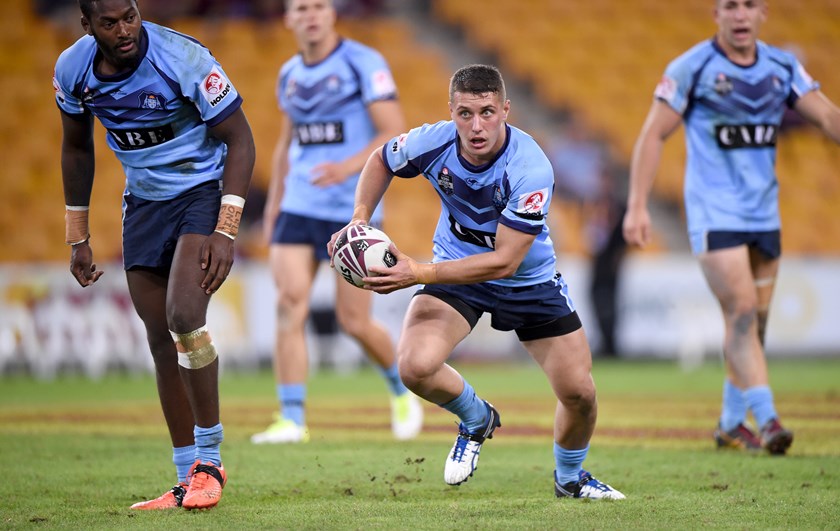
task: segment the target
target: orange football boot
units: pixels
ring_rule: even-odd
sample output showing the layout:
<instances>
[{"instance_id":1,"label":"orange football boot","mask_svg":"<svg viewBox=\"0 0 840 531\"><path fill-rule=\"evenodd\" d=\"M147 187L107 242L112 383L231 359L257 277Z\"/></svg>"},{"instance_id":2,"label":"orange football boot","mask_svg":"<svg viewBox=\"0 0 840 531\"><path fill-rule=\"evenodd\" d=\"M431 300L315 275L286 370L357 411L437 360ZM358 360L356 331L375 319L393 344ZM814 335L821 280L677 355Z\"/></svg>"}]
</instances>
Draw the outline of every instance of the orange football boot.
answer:
<instances>
[{"instance_id":1,"label":"orange football boot","mask_svg":"<svg viewBox=\"0 0 840 531\"><path fill-rule=\"evenodd\" d=\"M221 498L223 488L226 483L226 473L223 466L216 466L210 463L203 463L196 461L193 465L188 475L189 484L181 506L187 510L198 509L208 509L217 505Z\"/></svg>"},{"instance_id":2,"label":"orange football boot","mask_svg":"<svg viewBox=\"0 0 840 531\"><path fill-rule=\"evenodd\" d=\"M178 483L171 489L156 499L135 503L129 508L136 510L158 510L178 508L182 506L182 503L187 491L188 485L185 483Z\"/></svg>"}]
</instances>

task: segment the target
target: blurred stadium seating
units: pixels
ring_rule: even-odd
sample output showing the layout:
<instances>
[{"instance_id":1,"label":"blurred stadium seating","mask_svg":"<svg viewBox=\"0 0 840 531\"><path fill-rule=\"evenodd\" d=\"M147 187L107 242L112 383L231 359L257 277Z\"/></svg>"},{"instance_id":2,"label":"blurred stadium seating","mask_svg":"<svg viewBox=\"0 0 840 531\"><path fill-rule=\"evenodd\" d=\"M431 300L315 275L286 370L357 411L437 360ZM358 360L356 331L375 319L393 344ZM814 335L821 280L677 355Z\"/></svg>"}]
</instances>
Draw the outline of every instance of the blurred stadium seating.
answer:
<instances>
[{"instance_id":1,"label":"blurred stadium seating","mask_svg":"<svg viewBox=\"0 0 840 531\"><path fill-rule=\"evenodd\" d=\"M714 32L711 0L684 0L680 2L597 0L578 2L555 0L485 0L477 17L475 4L458 0L432 0L434 17L462 29L470 45L495 55L505 74L526 82L546 108L581 111L588 122L613 143L615 152L626 163L650 102L652 90L669 60ZM7 229L0 252L0 262L65 261L68 255L63 239L63 203L59 162L61 136L59 115L52 101L50 78L57 55L79 36L35 16L25 0L9 1L0 24L0 65L12 90L0 102L0 159L3 165L0 221ZM269 163L278 128L274 86L278 67L296 51L291 36L279 21L177 19L169 25L201 40L220 60L246 101L244 107L253 128L258 154L253 186L265 188L269 177ZM787 131L779 144L778 169L782 185L783 245L788 254L840 255L840 217L833 212L840 200L840 149L808 125ZM410 21L384 17L340 22L341 33L380 49L394 70L409 127L447 117L446 86L450 71L444 51L419 46ZM840 2L832 0L775 0L762 36L773 44L795 47L810 72L833 100L840 103L840 73L832 63L840 49ZM120 260L120 205L124 179L120 165L104 144L104 131L97 123L97 177L92 199L92 243L98 260ZM405 252L427 257L438 206L430 187L397 182L386 199L390 211L385 228ZM683 147L682 133L668 143L655 188L658 198L681 203ZM261 245L245 243L245 250L260 257Z\"/></svg>"},{"instance_id":2,"label":"blurred stadium seating","mask_svg":"<svg viewBox=\"0 0 840 531\"><path fill-rule=\"evenodd\" d=\"M551 108L581 111L588 122L613 143L618 156L628 163L637 136L650 105L653 89L669 61L696 43L714 35L713 0L683 0L679 2L596 0L577 2L554 0L486 0L482 5L483 16L476 16L473 4L459 0L434 0L433 7L437 17L461 29L471 44L495 55L503 71L525 80L542 103ZM837 174L840 149L809 125L787 131L779 142L778 161L783 221L783 247L786 253L840 255L840 217L832 213L840 201L840 178ZM836 56L840 49L840 3L835 0L773 0L762 36L767 42L797 51L810 74L822 83L824 92L836 102L840 102L840 72L836 67ZM656 196L681 205L683 165L685 154L682 130L667 144L654 189Z\"/></svg>"},{"instance_id":3,"label":"blurred stadium seating","mask_svg":"<svg viewBox=\"0 0 840 531\"><path fill-rule=\"evenodd\" d=\"M15 95L1 99L0 152L3 192L0 202L0 223L9 228L0 253L0 262L64 261L70 257L63 243L63 199L60 168L61 128L50 81L56 59L79 35L34 16L24 1L14 1L0 23L0 64ZM279 19L265 24L242 18L223 22L194 19L177 19L169 26L196 37L217 56L245 100L243 106L253 130L258 153L253 187L267 187L271 154L279 129L279 113L274 94L277 72L282 63L296 52L294 41ZM418 46L409 25L399 20L377 18L339 22L339 33L377 47L389 61L396 77L408 126L447 118L447 85L450 72L443 54ZM97 261L120 261L120 237L121 198L125 179L119 163L104 142L104 131L97 122L95 134L97 173L91 203L91 240ZM431 240L438 209L432 188L398 181L386 197L386 207L395 214L387 217L386 228L404 252L420 257L431 256ZM256 235L247 235L241 250L260 256L265 252Z\"/></svg>"}]
</instances>

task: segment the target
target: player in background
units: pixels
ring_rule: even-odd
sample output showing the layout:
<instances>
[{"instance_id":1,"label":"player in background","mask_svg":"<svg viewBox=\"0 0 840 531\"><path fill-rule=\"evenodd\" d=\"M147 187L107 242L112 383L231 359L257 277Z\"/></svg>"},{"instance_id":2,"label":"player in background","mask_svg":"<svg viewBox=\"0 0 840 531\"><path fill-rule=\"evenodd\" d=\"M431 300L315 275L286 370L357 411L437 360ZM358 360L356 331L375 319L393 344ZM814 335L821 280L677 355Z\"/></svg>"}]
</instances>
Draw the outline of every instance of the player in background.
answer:
<instances>
[{"instance_id":1,"label":"player in background","mask_svg":"<svg viewBox=\"0 0 840 531\"><path fill-rule=\"evenodd\" d=\"M624 235L628 243L644 246L651 239L651 221L648 209L648 199L665 140L684 122L688 152L685 177L685 205L692 252L697 256L710 289L720 304L725 325L724 356L726 367L722 412L715 438L718 446L752 449L764 448L772 454L784 454L792 443L793 433L781 426L770 388L764 346L769 307L778 271L781 250L778 193L775 164L777 132L786 106L791 107L835 141L840 143L840 110L819 91L819 85L810 78L794 55L758 40L758 33L767 16L767 4L762 0L717 0L714 12L718 29L715 37L692 48L669 64L655 92L655 98L636 144L632 159L627 212L624 221ZM758 435L746 425L747 410L751 411L759 430Z\"/></svg>"},{"instance_id":2,"label":"player in background","mask_svg":"<svg viewBox=\"0 0 840 531\"><path fill-rule=\"evenodd\" d=\"M469 334L484 311L491 315L494 329L514 330L525 348L543 369L557 398L554 429L555 495L559 497L623 499L623 495L582 469L597 417L596 389L591 374L591 355L587 340L562 276L555 271L555 256L546 221L555 177L548 158L530 136L505 122L510 108L501 74L493 66L468 65L455 72L449 87L449 106L452 120L416 128L395 138L370 155L360 177L351 224L367 223L394 176L408 178L423 175L441 197L442 210L434 236L434 262L421 264L391 247L399 262L392 268L371 267L379 276L365 278L366 288L382 294L421 284L408 308L398 346L400 377L413 392L459 417L459 433L445 463L444 481L456 486L467 480L476 469L482 444L501 426L499 411L479 396L463 376L445 362L455 347ZM331 251L336 233L327 248Z\"/></svg>"},{"instance_id":3,"label":"player in background","mask_svg":"<svg viewBox=\"0 0 840 531\"><path fill-rule=\"evenodd\" d=\"M336 13L331 0L287 0L285 24L294 33L300 52L282 66L277 83L277 99L284 114L272 164L272 176L264 214L265 237L270 244L269 259L278 294L274 367L280 412L273 424L250 439L256 444L308 442L309 436L305 418L308 366L304 327L309 314L311 290L319 264L329 258L324 246L332 234L351 219L357 176L371 150L402 130L404 124L391 72L381 54L359 43L339 36L335 29ZM392 340L383 325L371 317L371 295L343 281L336 282L336 315L339 325L360 344L380 370L391 393L391 428L397 440L416 437L422 427L422 408L417 398L408 391L399 378ZM378 209L370 221L381 225L382 213Z\"/></svg>"},{"instance_id":4,"label":"player in background","mask_svg":"<svg viewBox=\"0 0 840 531\"><path fill-rule=\"evenodd\" d=\"M66 241L71 247L71 272L82 287L92 286L103 273L94 263L88 228L88 208L94 177L93 116L98 118L107 131L107 143L122 163L127 179L123 203L123 255L129 291L135 309L144 323L156 371L158 393L171 439L178 484L158 498L133 505L132 509L209 508L219 503L227 476L219 453L224 431L219 416L217 353L206 325L206 314L211 295L219 289L230 271L234 256L234 242L255 159L253 138L237 92L214 57L194 39L149 22L142 22L136 0L80 0L81 22L86 35L62 53L56 64L54 85L63 128L61 161L66 209Z\"/></svg>"}]
</instances>

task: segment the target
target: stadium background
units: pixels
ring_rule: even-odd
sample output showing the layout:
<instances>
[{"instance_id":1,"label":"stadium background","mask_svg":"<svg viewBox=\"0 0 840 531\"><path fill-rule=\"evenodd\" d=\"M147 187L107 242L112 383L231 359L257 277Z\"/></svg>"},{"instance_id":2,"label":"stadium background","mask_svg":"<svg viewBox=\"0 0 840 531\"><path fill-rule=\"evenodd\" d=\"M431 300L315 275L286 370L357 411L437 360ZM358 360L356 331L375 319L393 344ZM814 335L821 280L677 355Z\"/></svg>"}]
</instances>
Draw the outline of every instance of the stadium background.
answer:
<instances>
[{"instance_id":1,"label":"stadium background","mask_svg":"<svg viewBox=\"0 0 840 531\"><path fill-rule=\"evenodd\" d=\"M408 125L447 119L447 80L453 69L470 62L495 62L505 75L513 104L510 122L527 129L547 146L578 128L604 152L616 176L625 175L633 143L650 104L652 90L669 60L714 32L711 0L591 0L584 2L554 0L484 1L478 17L474 3L459 0L336 2L341 12L339 32L381 50L394 71ZM80 290L67 271L68 250L63 243L63 202L59 163L61 131L51 87L52 68L59 53L80 35L76 3L8 1L0 26L0 69L5 75L6 96L0 99L0 182L0 225L5 229L0 254L0 373L32 373L46 378L66 369L96 376L113 367L142 371L151 369L141 325L131 308L120 266L120 199L124 182L118 162L104 144L104 132L97 123L97 175L91 206L91 234L97 262L107 273L94 289ZM165 2L148 0L141 3L142 16L196 37L218 57L245 100L244 107L255 135L258 157L234 274L213 301L209 318L225 367L253 367L266 364L270 354L273 294L258 226L269 173L268 165L280 122L273 89L279 67L296 49L279 15L282 2ZM840 356L840 334L834 322L840 314L840 150L811 126L789 121L779 142L778 158L783 222L783 262L769 330L768 351L771 356ZM683 140L681 131L668 144L655 186L656 243L644 252L634 251L622 267L619 338L627 356L677 357L689 365L718 354L722 330L716 307L687 248L681 202ZM794 50L831 99L840 102L840 75L834 65L840 45L840 2L833 0L774 0L761 37L768 42ZM405 253L427 259L438 206L430 187L410 181L395 183L386 199L386 230ZM552 216L560 263L594 344L598 344L586 291L590 250L586 234L586 205L558 198ZM313 323L311 336L314 361L349 369L360 363L361 355L347 339ZM459 356L489 359L523 357L512 335L495 334L483 320L478 330L458 351ZM396 335L409 292L377 298L376 310ZM316 308L330 308L332 272L323 271L316 286Z\"/></svg>"}]
</instances>

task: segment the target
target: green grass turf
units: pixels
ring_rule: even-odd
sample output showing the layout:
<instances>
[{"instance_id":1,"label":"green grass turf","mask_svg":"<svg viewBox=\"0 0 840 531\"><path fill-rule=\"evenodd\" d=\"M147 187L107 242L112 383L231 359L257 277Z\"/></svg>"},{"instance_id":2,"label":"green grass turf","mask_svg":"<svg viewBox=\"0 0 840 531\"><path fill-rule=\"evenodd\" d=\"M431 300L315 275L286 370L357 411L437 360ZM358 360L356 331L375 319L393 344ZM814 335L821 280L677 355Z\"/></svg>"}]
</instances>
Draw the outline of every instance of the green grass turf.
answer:
<instances>
[{"instance_id":1,"label":"green grass turf","mask_svg":"<svg viewBox=\"0 0 840 531\"><path fill-rule=\"evenodd\" d=\"M455 436L454 416L427 405L427 427L417 440L401 443L391 441L385 387L374 370L348 375L320 372L310 381L308 418L313 442L294 446L251 446L247 437L266 426L275 408L271 373L225 373L221 381L222 415L226 437L222 454L230 477L221 505L209 512L137 513L126 508L132 503L161 493L174 482L171 451L151 377L112 376L94 383L80 378L63 378L49 384L22 378L0 379L0 528L133 528L414 529L630 529L763 528L839 529L840 513L840 360L771 361L771 376L780 414L797 436L789 456L783 458L714 450L710 436L719 411L722 369L714 362L687 373L671 362L596 362L593 372L599 389L599 420L586 467L629 497L620 503L553 499L551 439L553 399L542 373L533 365L456 365L483 396L500 408L503 426L483 450L477 475L458 488L442 483L443 462Z\"/></svg>"}]
</instances>

